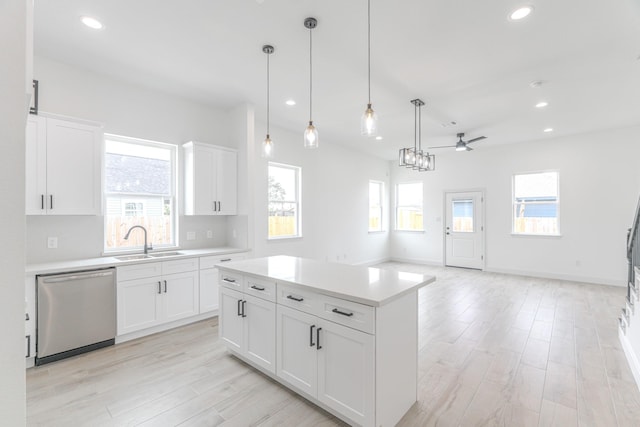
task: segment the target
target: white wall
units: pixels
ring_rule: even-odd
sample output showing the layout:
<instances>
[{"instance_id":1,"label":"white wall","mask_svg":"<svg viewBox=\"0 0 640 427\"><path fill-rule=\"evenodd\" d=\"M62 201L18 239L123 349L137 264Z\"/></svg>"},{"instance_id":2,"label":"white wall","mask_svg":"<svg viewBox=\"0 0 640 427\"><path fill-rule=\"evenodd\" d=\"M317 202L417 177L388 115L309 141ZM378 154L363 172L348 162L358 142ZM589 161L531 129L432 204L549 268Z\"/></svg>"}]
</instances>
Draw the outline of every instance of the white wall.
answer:
<instances>
[{"instance_id":1,"label":"white wall","mask_svg":"<svg viewBox=\"0 0 640 427\"><path fill-rule=\"evenodd\" d=\"M640 190L640 176L637 165L640 149L637 139L640 134L640 127L628 128L561 138L551 138L534 142L492 147L478 142L472 152L461 152L438 150L436 154L437 168L436 172L420 173L400 168L392 163L393 183L419 179L424 181L425 233L392 232L391 254L393 258L439 264L443 264L443 200L445 191L472 189L485 189L486 270L608 284L624 285L626 281L626 261L625 242L627 230L631 225ZM557 169L560 179L560 225L561 237L528 237L511 235L511 180L513 174Z\"/></svg>"},{"instance_id":2,"label":"white wall","mask_svg":"<svg viewBox=\"0 0 640 427\"><path fill-rule=\"evenodd\" d=\"M34 76L40 83L40 111L95 121L103 123L105 132L180 145L185 142L193 140L219 145L235 147L228 112L196 103L174 96L127 83L41 57L35 57ZM103 217L46 217L28 216L27 221L27 254L29 263L35 263L101 256L103 248ZM191 217L179 216L179 241L182 248L195 248L227 245L227 217L195 216ZM58 249L46 249L47 236L58 237ZM196 241L186 241L187 231L196 231ZM213 230L213 239L206 238L206 230Z\"/></svg>"},{"instance_id":3,"label":"white wall","mask_svg":"<svg viewBox=\"0 0 640 427\"><path fill-rule=\"evenodd\" d=\"M5 1L0 3L0 51L2 55L2 65L0 71L0 141L2 152L0 159L0 199L2 203L2 220L0 226L2 241L0 248L0 340L0 424L10 426L25 425L26 416L25 393L25 377L24 268L25 264L24 183L24 149L26 118L25 40L26 26L25 1Z\"/></svg>"},{"instance_id":4,"label":"white wall","mask_svg":"<svg viewBox=\"0 0 640 427\"><path fill-rule=\"evenodd\" d=\"M313 150L303 148L302 132L303 124L300 133L293 133L271 126L271 136L275 144L275 157L270 161L302 167L302 238L268 241L267 236L267 160L260 157L260 150L266 127L259 121L256 126L254 149L249 155L255 157L253 182L254 190L254 253L258 256L284 254L351 264L376 262L388 258L388 231L381 233L368 233L368 184L370 179L384 182L387 189L389 185L389 162L335 145L324 139L320 130L320 148Z\"/></svg>"}]
</instances>

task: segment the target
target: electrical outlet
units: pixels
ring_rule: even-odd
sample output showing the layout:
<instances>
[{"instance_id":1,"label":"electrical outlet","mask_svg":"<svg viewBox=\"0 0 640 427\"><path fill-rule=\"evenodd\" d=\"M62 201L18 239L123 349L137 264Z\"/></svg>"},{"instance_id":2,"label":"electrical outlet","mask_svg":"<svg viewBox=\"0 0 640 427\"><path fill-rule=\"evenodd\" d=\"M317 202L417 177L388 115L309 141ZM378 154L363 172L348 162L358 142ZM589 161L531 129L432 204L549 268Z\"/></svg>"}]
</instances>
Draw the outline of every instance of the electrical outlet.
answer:
<instances>
[{"instance_id":1,"label":"electrical outlet","mask_svg":"<svg viewBox=\"0 0 640 427\"><path fill-rule=\"evenodd\" d=\"M207 230L206 235L206 237L210 239L213 238L213 234L212 230Z\"/></svg>"},{"instance_id":2,"label":"electrical outlet","mask_svg":"<svg viewBox=\"0 0 640 427\"><path fill-rule=\"evenodd\" d=\"M47 248L52 249L56 249L58 246L58 238L56 237L48 237L47 240Z\"/></svg>"},{"instance_id":3,"label":"electrical outlet","mask_svg":"<svg viewBox=\"0 0 640 427\"><path fill-rule=\"evenodd\" d=\"M195 240L196 238L196 233L192 231L186 233L186 238L188 241L191 240Z\"/></svg>"}]
</instances>

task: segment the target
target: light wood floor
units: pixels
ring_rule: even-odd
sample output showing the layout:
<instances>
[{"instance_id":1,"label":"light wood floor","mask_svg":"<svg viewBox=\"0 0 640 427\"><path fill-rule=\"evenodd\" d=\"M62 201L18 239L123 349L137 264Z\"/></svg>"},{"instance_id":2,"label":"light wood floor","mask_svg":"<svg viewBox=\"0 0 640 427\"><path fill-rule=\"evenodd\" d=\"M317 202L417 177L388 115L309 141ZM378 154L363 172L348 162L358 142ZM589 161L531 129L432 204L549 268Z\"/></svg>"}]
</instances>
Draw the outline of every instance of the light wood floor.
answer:
<instances>
[{"instance_id":1,"label":"light wood floor","mask_svg":"<svg viewBox=\"0 0 640 427\"><path fill-rule=\"evenodd\" d=\"M624 302L625 290L620 288L407 264L385 263L383 267L437 275L437 282L420 290L419 385L418 401L398 425L403 426L612 426L640 426L640 395L618 341L617 316ZM29 370L27 374L27 400L28 426L343 426L340 421L227 354L217 337L217 322L213 319Z\"/></svg>"}]
</instances>

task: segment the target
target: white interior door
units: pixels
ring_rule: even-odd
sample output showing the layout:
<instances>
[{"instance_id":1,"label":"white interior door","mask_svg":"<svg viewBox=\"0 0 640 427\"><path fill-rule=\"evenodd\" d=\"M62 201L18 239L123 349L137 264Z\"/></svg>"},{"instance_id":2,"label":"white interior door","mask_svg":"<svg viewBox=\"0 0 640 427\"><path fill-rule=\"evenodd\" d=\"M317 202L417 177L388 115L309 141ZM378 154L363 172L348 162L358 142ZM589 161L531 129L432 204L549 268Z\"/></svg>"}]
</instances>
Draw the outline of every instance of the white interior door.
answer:
<instances>
[{"instance_id":1,"label":"white interior door","mask_svg":"<svg viewBox=\"0 0 640 427\"><path fill-rule=\"evenodd\" d=\"M483 206L484 198L482 192L476 191L472 192L454 192L446 193L445 200L446 207L445 236L445 265L449 266L482 269L484 265L484 235Z\"/></svg>"}]
</instances>

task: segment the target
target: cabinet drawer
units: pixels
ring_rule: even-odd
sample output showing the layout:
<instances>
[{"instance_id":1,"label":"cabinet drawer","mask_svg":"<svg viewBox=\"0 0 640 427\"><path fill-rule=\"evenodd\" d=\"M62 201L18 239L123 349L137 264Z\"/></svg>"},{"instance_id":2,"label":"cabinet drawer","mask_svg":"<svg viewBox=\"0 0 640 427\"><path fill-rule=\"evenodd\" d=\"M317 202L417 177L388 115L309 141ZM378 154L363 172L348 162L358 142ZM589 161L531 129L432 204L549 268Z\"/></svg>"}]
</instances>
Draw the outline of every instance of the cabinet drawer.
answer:
<instances>
[{"instance_id":1,"label":"cabinet drawer","mask_svg":"<svg viewBox=\"0 0 640 427\"><path fill-rule=\"evenodd\" d=\"M215 268L217 264L226 262L231 261L241 260L246 258L246 254L229 254L225 255L220 255L208 256L200 257L200 269Z\"/></svg>"},{"instance_id":2,"label":"cabinet drawer","mask_svg":"<svg viewBox=\"0 0 640 427\"><path fill-rule=\"evenodd\" d=\"M243 277L241 274L224 271L220 271L219 276L219 285L229 288L234 289L241 292L243 291Z\"/></svg>"},{"instance_id":3,"label":"cabinet drawer","mask_svg":"<svg viewBox=\"0 0 640 427\"><path fill-rule=\"evenodd\" d=\"M320 300L320 295L316 293L303 290L299 288L281 284L277 284L277 303L286 306L311 314L316 315L320 310L321 305Z\"/></svg>"},{"instance_id":4,"label":"cabinet drawer","mask_svg":"<svg viewBox=\"0 0 640 427\"><path fill-rule=\"evenodd\" d=\"M375 308L373 307L340 299L324 295L319 295L320 303L320 309L317 315L322 318L365 332L371 334L375 334Z\"/></svg>"},{"instance_id":5,"label":"cabinet drawer","mask_svg":"<svg viewBox=\"0 0 640 427\"><path fill-rule=\"evenodd\" d=\"M244 291L246 294L253 295L257 297L268 301L275 302L276 300L276 283L262 278L257 278L249 276L245 276L244 281Z\"/></svg>"},{"instance_id":6,"label":"cabinet drawer","mask_svg":"<svg viewBox=\"0 0 640 427\"><path fill-rule=\"evenodd\" d=\"M158 262L153 263L143 263L131 265L127 266L117 267L117 280L122 281L138 279L149 277L160 276L162 273L162 263Z\"/></svg>"},{"instance_id":7,"label":"cabinet drawer","mask_svg":"<svg viewBox=\"0 0 640 427\"><path fill-rule=\"evenodd\" d=\"M194 271L198 270L198 258L186 258L175 260L162 262L162 274L170 274L190 271Z\"/></svg>"}]
</instances>

